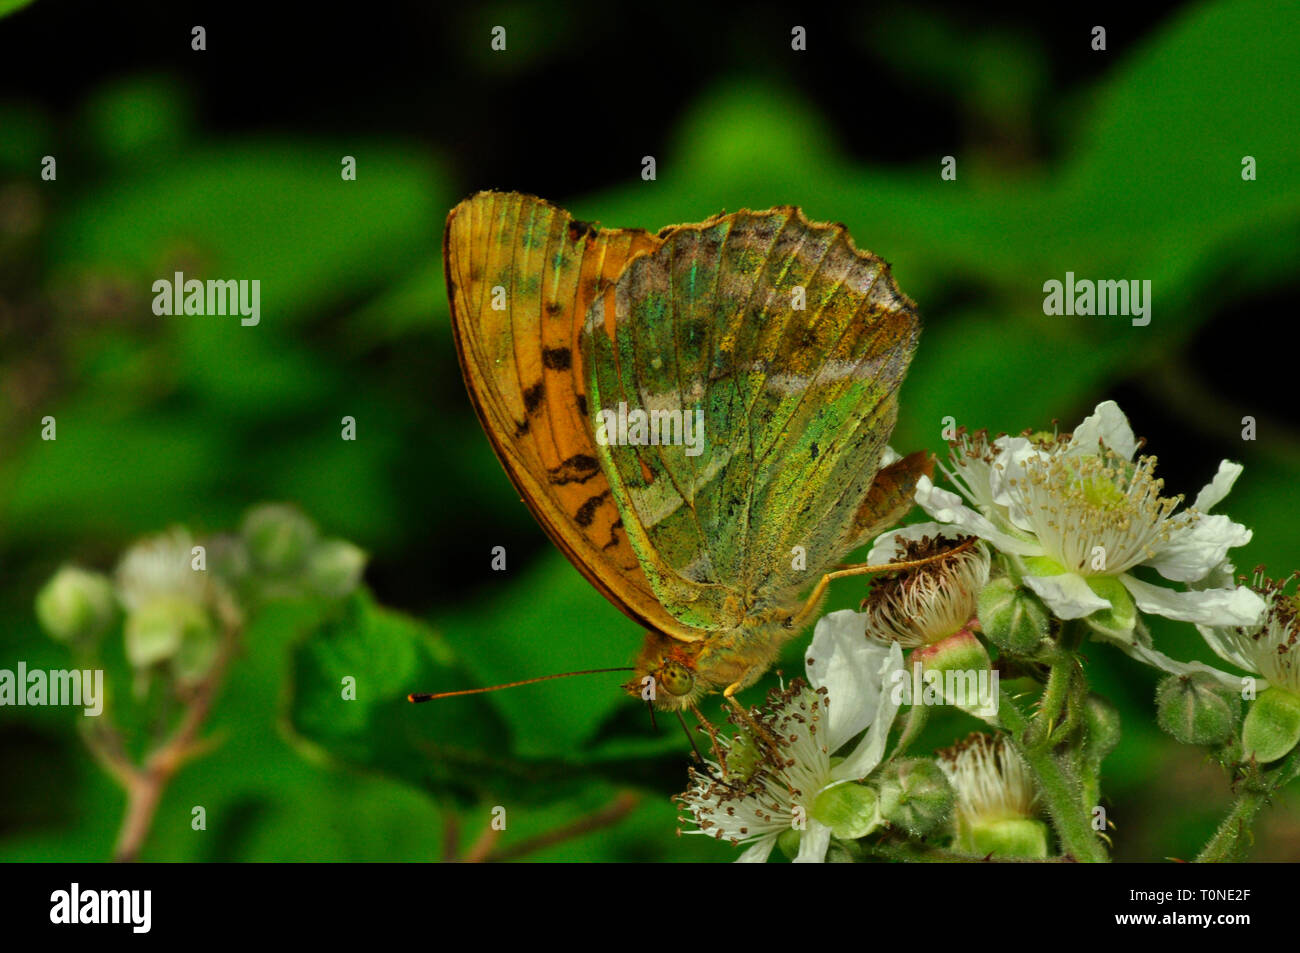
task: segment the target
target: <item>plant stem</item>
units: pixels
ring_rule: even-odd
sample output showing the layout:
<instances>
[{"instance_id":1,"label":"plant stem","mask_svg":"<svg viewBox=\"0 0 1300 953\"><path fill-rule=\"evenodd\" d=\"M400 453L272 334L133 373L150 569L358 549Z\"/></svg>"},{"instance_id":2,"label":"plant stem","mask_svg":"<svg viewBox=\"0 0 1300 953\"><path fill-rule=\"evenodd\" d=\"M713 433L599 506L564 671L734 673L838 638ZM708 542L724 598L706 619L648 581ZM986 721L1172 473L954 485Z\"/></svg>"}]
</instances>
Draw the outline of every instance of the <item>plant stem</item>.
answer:
<instances>
[{"instance_id":1,"label":"plant stem","mask_svg":"<svg viewBox=\"0 0 1300 953\"><path fill-rule=\"evenodd\" d=\"M1050 748L1053 731L1058 725L1069 696L1074 666L1073 659L1070 655L1051 663L1047 684L1042 696L1038 713L1030 724L1025 740L1027 745L1043 750Z\"/></svg>"},{"instance_id":2,"label":"plant stem","mask_svg":"<svg viewBox=\"0 0 1300 953\"><path fill-rule=\"evenodd\" d=\"M1082 862L1105 862L1109 859L1102 844L1091 827L1090 818L1084 809L1080 785L1068 763L1047 750L1027 744L1025 738L1031 723L1005 689L1000 696L999 716L1018 752L1036 776L1042 796L1064 851Z\"/></svg>"},{"instance_id":3,"label":"plant stem","mask_svg":"<svg viewBox=\"0 0 1300 953\"><path fill-rule=\"evenodd\" d=\"M1239 794L1215 833L1196 857L1196 862L1208 863L1238 860L1245 852L1242 842L1243 838L1251 838L1253 824L1261 809L1267 805L1273 793L1300 775L1300 748L1296 748L1274 769L1265 773L1261 779L1257 774L1255 783L1248 783Z\"/></svg>"},{"instance_id":4,"label":"plant stem","mask_svg":"<svg viewBox=\"0 0 1300 953\"><path fill-rule=\"evenodd\" d=\"M641 802L640 796L633 792L621 792L608 804L596 812L561 827L497 851L489 850L474 859L497 862L515 859L540 850L616 824L635 810Z\"/></svg>"},{"instance_id":5,"label":"plant stem","mask_svg":"<svg viewBox=\"0 0 1300 953\"><path fill-rule=\"evenodd\" d=\"M1240 859L1242 835L1249 835L1256 816L1267 801L1267 792L1256 790L1244 790L1237 798L1217 830L1196 858L1197 863L1223 862Z\"/></svg>"},{"instance_id":6,"label":"plant stem","mask_svg":"<svg viewBox=\"0 0 1300 953\"><path fill-rule=\"evenodd\" d=\"M141 766L132 764L114 731L98 736L90 735L87 739L98 759L123 786L127 795L127 805L114 850L113 859L118 862L131 862L137 859L152 826L157 809L167 785L182 765L206 748L199 735L219 692L238 637L238 625L229 619L224 627L223 644L212 666L187 702L180 723L168 738L148 755Z\"/></svg>"}]
</instances>

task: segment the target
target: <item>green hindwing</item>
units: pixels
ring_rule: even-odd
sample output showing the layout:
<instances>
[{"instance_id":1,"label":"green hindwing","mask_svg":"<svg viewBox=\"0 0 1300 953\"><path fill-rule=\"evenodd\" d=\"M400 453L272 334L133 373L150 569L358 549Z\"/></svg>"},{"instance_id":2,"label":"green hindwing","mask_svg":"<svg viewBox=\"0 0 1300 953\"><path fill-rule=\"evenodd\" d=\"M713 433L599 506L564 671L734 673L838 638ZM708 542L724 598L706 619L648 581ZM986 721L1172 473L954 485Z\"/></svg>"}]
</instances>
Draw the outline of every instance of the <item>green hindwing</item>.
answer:
<instances>
[{"instance_id":1,"label":"green hindwing","mask_svg":"<svg viewBox=\"0 0 1300 953\"><path fill-rule=\"evenodd\" d=\"M582 339L597 450L630 542L659 600L682 623L704 630L730 629L792 597L843 556L852 543L854 515L871 486L896 417L896 396L920 333L914 306L896 289L884 261L855 249L842 226L810 224L796 208L760 212L744 211L665 231L660 248L631 260L617 281L612 322L603 298L589 309Z\"/></svg>"}]
</instances>

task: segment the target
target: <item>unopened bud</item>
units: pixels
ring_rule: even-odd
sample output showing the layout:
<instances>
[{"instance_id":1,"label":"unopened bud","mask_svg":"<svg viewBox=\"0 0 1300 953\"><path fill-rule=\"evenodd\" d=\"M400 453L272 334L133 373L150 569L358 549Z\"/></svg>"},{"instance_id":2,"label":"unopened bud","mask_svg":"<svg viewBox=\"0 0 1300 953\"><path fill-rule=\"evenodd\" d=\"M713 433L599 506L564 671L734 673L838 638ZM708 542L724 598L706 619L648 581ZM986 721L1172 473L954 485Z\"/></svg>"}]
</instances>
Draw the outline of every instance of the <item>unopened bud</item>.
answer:
<instances>
[{"instance_id":1,"label":"unopened bud","mask_svg":"<svg viewBox=\"0 0 1300 953\"><path fill-rule=\"evenodd\" d=\"M1158 721L1162 729L1182 743L1200 745L1217 745L1226 742L1233 736L1240 721L1241 700L1238 696L1208 675L1197 673L1190 675L1170 675L1159 684L1156 697Z\"/></svg>"},{"instance_id":2,"label":"unopened bud","mask_svg":"<svg viewBox=\"0 0 1300 953\"><path fill-rule=\"evenodd\" d=\"M955 795L953 789L939 766L930 760L917 758L892 762L885 770L878 784L879 800L879 812L883 819L915 836L921 836L935 829L946 821L952 809Z\"/></svg>"},{"instance_id":3,"label":"unopened bud","mask_svg":"<svg viewBox=\"0 0 1300 953\"><path fill-rule=\"evenodd\" d=\"M35 603L35 609L38 620L49 636L60 642L89 641L101 636L112 621L116 611L116 601L110 581L103 574L92 572L73 566L64 566L38 592Z\"/></svg>"},{"instance_id":4,"label":"unopened bud","mask_svg":"<svg viewBox=\"0 0 1300 953\"><path fill-rule=\"evenodd\" d=\"M316 542L318 533L315 524L295 507L282 504L264 504L251 509L243 520L241 531L254 565L265 572L275 575L287 575L301 568Z\"/></svg>"},{"instance_id":5,"label":"unopened bud","mask_svg":"<svg viewBox=\"0 0 1300 953\"><path fill-rule=\"evenodd\" d=\"M981 592L978 599L978 616L983 633L1000 649L1013 654L1028 654L1034 651L1048 634L1049 613L1038 597L1025 588L1017 586L1006 576L992 580Z\"/></svg>"},{"instance_id":6,"label":"unopened bud","mask_svg":"<svg viewBox=\"0 0 1300 953\"><path fill-rule=\"evenodd\" d=\"M341 598L351 593L358 586L367 558L366 553L358 547L344 540L326 540L315 546L308 557L307 570L308 579L314 591L331 598Z\"/></svg>"}]
</instances>

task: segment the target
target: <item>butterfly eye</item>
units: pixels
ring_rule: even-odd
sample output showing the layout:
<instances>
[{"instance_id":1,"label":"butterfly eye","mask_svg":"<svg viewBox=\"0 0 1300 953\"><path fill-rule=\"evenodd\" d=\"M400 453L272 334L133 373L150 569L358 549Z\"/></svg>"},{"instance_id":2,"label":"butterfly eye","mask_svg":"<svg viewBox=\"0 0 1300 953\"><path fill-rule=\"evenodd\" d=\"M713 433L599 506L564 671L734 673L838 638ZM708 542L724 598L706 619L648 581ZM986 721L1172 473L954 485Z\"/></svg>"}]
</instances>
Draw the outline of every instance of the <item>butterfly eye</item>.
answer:
<instances>
[{"instance_id":1,"label":"butterfly eye","mask_svg":"<svg viewBox=\"0 0 1300 953\"><path fill-rule=\"evenodd\" d=\"M688 694L692 691L694 679L689 670L678 662L672 661L664 661L659 676L659 682L667 692L675 696L683 696Z\"/></svg>"}]
</instances>

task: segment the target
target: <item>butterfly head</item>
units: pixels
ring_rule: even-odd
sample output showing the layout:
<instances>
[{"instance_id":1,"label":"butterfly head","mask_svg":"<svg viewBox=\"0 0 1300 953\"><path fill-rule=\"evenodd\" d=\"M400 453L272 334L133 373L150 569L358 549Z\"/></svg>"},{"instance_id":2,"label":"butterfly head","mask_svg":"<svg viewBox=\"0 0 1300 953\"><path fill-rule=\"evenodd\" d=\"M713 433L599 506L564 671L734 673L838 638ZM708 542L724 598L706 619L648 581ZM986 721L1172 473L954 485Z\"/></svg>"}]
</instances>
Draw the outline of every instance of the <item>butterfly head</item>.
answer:
<instances>
[{"instance_id":1,"label":"butterfly head","mask_svg":"<svg viewBox=\"0 0 1300 953\"><path fill-rule=\"evenodd\" d=\"M623 686L628 693L651 702L660 710L676 710L690 707L704 695L715 689L710 681L700 673L699 658L702 643L683 642L657 632L648 632L645 644L634 665L636 675Z\"/></svg>"}]
</instances>

